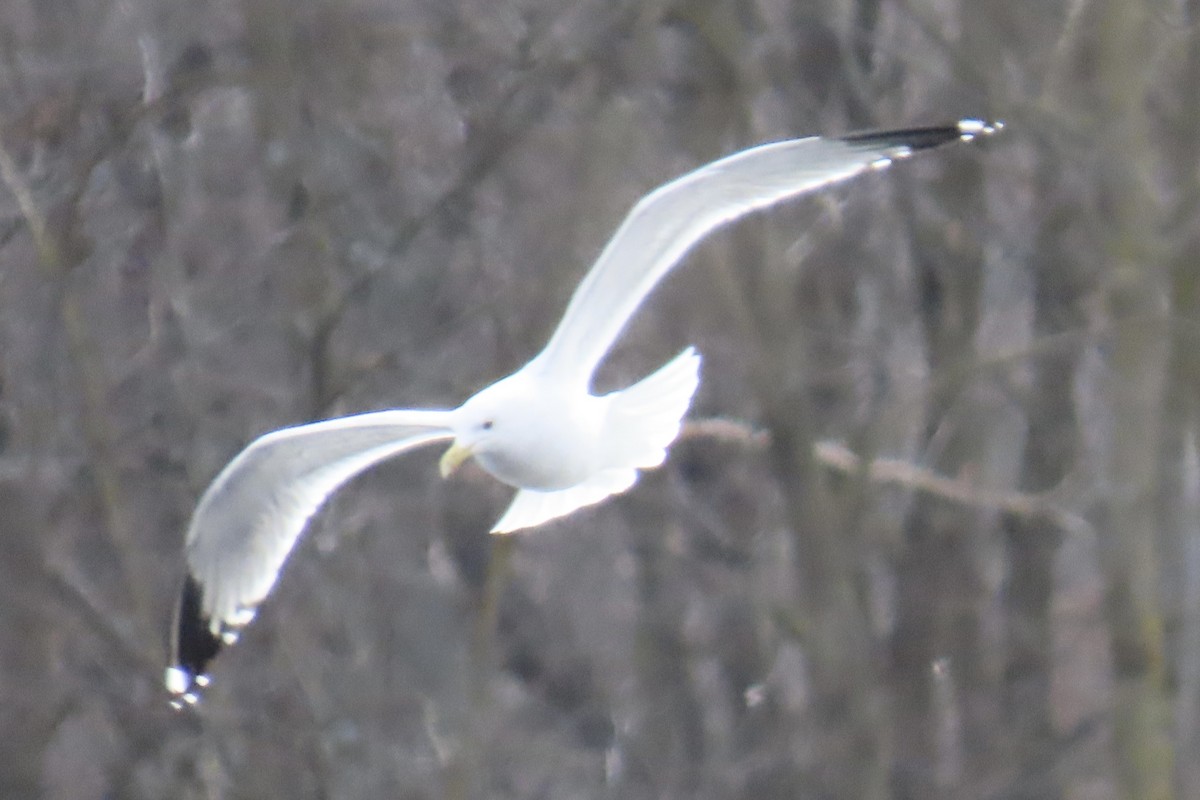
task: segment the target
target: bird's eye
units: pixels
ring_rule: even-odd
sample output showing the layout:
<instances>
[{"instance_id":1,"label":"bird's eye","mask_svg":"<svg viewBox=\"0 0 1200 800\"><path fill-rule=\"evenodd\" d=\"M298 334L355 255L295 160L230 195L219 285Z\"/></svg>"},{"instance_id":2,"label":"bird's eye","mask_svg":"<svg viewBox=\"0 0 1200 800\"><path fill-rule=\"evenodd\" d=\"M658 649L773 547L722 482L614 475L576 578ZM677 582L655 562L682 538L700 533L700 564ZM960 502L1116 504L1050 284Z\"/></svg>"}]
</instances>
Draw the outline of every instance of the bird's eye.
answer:
<instances>
[{"instance_id":1,"label":"bird's eye","mask_svg":"<svg viewBox=\"0 0 1200 800\"><path fill-rule=\"evenodd\" d=\"M494 426L494 421L489 419L484 421L481 426L483 430L491 430Z\"/></svg>"}]
</instances>

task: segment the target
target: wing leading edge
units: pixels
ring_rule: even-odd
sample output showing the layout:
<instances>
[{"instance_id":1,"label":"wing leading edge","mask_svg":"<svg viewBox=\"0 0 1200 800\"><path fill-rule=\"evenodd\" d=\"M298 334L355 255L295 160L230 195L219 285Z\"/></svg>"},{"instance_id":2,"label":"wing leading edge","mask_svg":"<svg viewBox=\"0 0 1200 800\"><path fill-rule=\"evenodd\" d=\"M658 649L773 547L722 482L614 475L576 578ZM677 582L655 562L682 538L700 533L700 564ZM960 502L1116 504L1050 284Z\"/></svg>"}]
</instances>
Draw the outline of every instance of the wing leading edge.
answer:
<instances>
[{"instance_id":1,"label":"wing leading edge","mask_svg":"<svg viewBox=\"0 0 1200 800\"><path fill-rule=\"evenodd\" d=\"M562 320L535 363L556 374L572 375L585 384L647 295L700 239L717 228L751 212L848 179L871 169L881 169L914 153L995 133L1003 124L967 119L951 125L858 133L833 138L813 137L763 144L722 158L672 181L651 192L634 206L571 298Z\"/></svg>"}]
</instances>

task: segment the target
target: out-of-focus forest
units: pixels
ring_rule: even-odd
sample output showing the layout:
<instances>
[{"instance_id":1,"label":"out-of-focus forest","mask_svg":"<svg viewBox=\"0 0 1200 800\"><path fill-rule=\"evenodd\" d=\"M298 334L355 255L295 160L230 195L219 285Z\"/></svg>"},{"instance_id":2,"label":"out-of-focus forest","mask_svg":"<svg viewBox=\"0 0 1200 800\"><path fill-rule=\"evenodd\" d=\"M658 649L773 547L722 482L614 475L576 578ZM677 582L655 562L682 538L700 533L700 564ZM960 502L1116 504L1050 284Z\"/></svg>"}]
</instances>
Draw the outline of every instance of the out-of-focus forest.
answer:
<instances>
[{"instance_id":1,"label":"out-of-focus forest","mask_svg":"<svg viewBox=\"0 0 1200 800\"><path fill-rule=\"evenodd\" d=\"M1200 797L1200 222L1200 2L976 2L965 0L519 0L239 0L8 0L0 5L0 797L9 798L438 798L842 798L1027 800ZM312 526L255 623L215 662L211 690L193 713L172 713L161 682L188 518L199 494L226 461L258 434L289 424L384 407L448 407L521 364L543 345L570 293L632 202L667 178L766 139L953 121L965 115L1004 119L1002 136L939 151L747 220L708 239L654 295L603 367L598 389L626 385L694 342L707 359L690 422L664 465L623 496L515 538L487 536L510 492L475 468L442 482L432 449L383 465L338 494Z\"/></svg>"}]
</instances>

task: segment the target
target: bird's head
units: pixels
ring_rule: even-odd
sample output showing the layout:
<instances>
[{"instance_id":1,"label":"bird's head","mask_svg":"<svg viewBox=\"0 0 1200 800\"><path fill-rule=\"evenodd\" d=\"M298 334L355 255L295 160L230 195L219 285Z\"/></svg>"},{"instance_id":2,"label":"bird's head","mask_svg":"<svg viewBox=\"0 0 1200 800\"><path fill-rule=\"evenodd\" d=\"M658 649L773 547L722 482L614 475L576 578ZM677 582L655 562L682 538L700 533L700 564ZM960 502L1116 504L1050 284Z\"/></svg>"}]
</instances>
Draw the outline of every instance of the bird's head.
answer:
<instances>
[{"instance_id":1,"label":"bird's head","mask_svg":"<svg viewBox=\"0 0 1200 800\"><path fill-rule=\"evenodd\" d=\"M439 461L441 475L446 478L471 457L475 457L486 470L505 480L504 462L509 459L508 454L522 451L521 444L529 438L529 407L523 382L511 376L484 389L472 397L455 411L452 423L455 439Z\"/></svg>"}]
</instances>

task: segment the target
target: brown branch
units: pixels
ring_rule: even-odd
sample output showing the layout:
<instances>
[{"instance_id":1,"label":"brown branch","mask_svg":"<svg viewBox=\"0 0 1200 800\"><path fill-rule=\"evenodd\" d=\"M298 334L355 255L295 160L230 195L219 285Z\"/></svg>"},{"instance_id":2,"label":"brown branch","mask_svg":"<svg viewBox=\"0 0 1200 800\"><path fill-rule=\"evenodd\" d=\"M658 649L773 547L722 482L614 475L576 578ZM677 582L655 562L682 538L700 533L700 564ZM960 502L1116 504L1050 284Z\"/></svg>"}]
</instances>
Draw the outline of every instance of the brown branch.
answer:
<instances>
[{"instance_id":1,"label":"brown branch","mask_svg":"<svg viewBox=\"0 0 1200 800\"><path fill-rule=\"evenodd\" d=\"M875 484L892 485L912 491L922 492L946 501L975 509L995 511L1026 519L1035 517L1049 520L1066 531L1090 530L1090 523L1078 513L1064 509L1059 492L1035 493L984 488L965 480L943 476L931 470L895 458L874 458L865 467L868 480ZM704 438L742 446L755 451L765 450L771 440L768 432L738 421L716 417L685 421L680 437L680 441ZM859 474L865 469L862 459L842 443L826 439L814 444L814 455L818 463L841 474Z\"/></svg>"},{"instance_id":2,"label":"brown branch","mask_svg":"<svg viewBox=\"0 0 1200 800\"><path fill-rule=\"evenodd\" d=\"M768 431L752 427L746 423L725 418L711 417L709 418L688 420L684 422L679 439L683 441L701 438L712 439L720 442L740 445L753 450L764 450L771 440Z\"/></svg>"},{"instance_id":3,"label":"brown branch","mask_svg":"<svg viewBox=\"0 0 1200 800\"><path fill-rule=\"evenodd\" d=\"M913 491L919 491L947 501L975 509L996 511L1022 518L1044 518L1067 530L1090 529L1090 523L1079 514L1063 509L1053 493L1027 493L1019 491L988 489L963 480L940 475L933 471L898 459L888 458L874 458L865 468L868 479L874 483L893 485ZM864 468L862 459L842 443L826 440L815 444L814 451L818 462L831 469L846 474L859 474Z\"/></svg>"}]
</instances>

